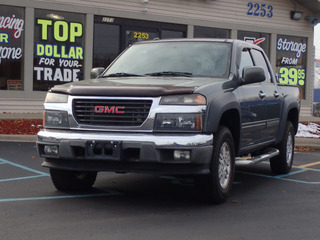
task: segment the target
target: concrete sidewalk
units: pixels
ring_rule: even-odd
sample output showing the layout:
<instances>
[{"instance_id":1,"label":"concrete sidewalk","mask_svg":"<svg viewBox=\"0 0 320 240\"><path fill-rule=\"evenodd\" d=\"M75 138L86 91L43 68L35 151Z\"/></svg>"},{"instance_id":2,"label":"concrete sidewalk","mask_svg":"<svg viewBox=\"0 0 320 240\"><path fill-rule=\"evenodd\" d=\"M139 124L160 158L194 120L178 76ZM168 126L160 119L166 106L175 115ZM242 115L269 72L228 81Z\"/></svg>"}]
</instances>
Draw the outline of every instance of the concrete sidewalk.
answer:
<instances>
[{"instance_id":1,"label":"concrete sidewalk","mask_svg":"<svg viewBox=\"0 0 320 240\"><path fill-rule=\"evenodd\" d=\"M35 135L12 135L4 134L0 134L0 141L13 142L36 142L37 140L37 136Z\"/></svg>"}]
</instances>

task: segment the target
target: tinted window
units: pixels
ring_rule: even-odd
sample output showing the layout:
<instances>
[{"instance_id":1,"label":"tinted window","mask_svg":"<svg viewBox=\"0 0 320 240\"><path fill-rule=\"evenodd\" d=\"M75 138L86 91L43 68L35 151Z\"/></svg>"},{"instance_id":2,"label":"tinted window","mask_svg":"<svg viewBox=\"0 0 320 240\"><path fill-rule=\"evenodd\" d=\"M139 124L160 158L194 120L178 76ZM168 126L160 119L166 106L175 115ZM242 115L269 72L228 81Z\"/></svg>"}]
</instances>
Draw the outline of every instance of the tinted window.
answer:
<instances>
[{"instance_id":1,"label":"tinted window","mask_svg":"<svg viewBox=\"0 0 320 240\"><path fill-rule=\"evenodd\" d=\"M162 30L161 33L161 39L177 38L182 38L184 37L184 33L180 31L166 30Z\"/></svg>"},{"instance_id":2,"label":"tinted window","mask_svg":"<svg viewBox=\"0 0 320 240\"><path fill-rule=\"evenodd\" d=\"M94 43L93 56L94 60L93 63L93 67L107 67L116 57L119 53L120 49L120 26L101 23L95 23L94 28Z\"/></svg>"},{"instance_id":3,"label":"tinted window","mask_svg":"<svg viewBox=\"0 0 320 240\"><path fill-rule=\"evenodd\" d=\"M253 62L250 54L248 50L246 49L244 49L241 54L241 60L239 68L239 76L243 77L243 70L244 68L249 66L253 66Z\"/></svg>"},{"instance_id":4,"label":"tinted window","mask_svg":"<svg viewBox=\"0 0 320 240\"><path fill-rule=\"evenodd\" d=\"M159 22L136 20L138 19L129 19L110 16L102 16L96 15L94 18L94 30L93 63L93 67L107 67L118 55L122 51L132 44L136 42L151 40L155 38L181 38L186 37L187 31L187 25L175 24Z\"/></svg>"},{"instance_id":5,"label":"tinted window","mask_svg":"<svg viewBox=\"0 0 320 240\"><path fill-rule=\"evenodd\" d=\"M251 50L252 55L256 66L259 66L263 68L265 72L266 77L266 81L271 81L271 79L269 71L267 64L263 55L260 51L256 50L252 49L254 50Z\"/></svg>"},{"instance_id":6,"label":"tinted window","mask_svg":"<svg viewBox=\"0 0 320 240\"><path fill-rule=\"evenodd\" d=\"M194 29L194 37L199 38L230 38L230 30L226 29L213 28L207 27L195 26Z\"/></svg>"}]
</instances>

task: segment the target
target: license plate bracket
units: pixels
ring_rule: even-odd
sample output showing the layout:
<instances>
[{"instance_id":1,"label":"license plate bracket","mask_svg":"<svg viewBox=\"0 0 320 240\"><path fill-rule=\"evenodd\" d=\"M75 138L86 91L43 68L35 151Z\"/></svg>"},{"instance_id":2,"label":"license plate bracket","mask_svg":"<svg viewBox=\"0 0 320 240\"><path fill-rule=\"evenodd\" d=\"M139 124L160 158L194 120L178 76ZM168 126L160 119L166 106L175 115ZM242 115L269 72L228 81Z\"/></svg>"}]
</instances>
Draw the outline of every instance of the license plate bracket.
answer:
<instances>
[{"instance_id":1,"label":"license plate bracket","mask_svg":"<svg viewBox=\"0 0 320 240\"><path fill-rule=\"evenodd\" d=\"M113 160L120 160L121 150L121 142L119 141L88 141L87 140L85 149L86 155L87 158L92 159Z\"/></svg>"}]
</instances>

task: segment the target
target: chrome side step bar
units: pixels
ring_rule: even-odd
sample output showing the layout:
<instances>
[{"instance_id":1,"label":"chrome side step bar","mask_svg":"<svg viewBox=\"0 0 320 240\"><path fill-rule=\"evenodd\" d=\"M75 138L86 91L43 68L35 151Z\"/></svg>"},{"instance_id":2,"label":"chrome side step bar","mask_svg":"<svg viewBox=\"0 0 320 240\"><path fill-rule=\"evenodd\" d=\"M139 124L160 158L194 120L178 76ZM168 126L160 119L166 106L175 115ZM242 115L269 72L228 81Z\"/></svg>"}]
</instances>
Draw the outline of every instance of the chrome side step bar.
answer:
<instances>
[{"instance_id":1,"label":"chrome side step bar","mask_svg":"<svg viewBox=\"0 0 320 240\"><path fill-rule=\"evenodd\" d=\"M269 159L273 157L278 155L280 153L278 149L272 148L268 148L265 153L261 155L256 156L251 158L236 158L235 161L235 165L236 167L243 166L249 166L257 164Z\"/></svg>"}]
</instances>

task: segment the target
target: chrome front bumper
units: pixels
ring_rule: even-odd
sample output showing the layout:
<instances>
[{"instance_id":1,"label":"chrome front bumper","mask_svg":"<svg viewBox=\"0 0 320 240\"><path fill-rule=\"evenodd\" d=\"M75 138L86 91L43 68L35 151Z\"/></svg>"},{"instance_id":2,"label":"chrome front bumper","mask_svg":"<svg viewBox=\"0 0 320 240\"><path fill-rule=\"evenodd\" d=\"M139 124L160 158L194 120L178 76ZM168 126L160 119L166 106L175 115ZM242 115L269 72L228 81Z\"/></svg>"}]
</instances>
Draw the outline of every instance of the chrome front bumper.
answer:
<instances>
[{"instance_id":1,"label":"chrome front bumper","mask_svg":"<svg viewBox=\"0 0 320 240\"><path fill-rule=\"evenodd\" d=\"M41 130L38 134L38 139L37 143L39 154L46 159L42 166L52 168L56 168L72 170L107 171L130 172L155 172L179 174L208 173L208 167L211 159L213 138L213 134L170 134L107 132L66 131L50 130ZM58 154L54 155L46 154L44 150L45 146L55 146L59 149ZM183 154L177 157L176 151L181 152L189 152L188 158ZM108 146L108 150L104 151L104 146ZM175 165L175 168L168 167ZM201 167L193 167L196 165ZM177 166L185 166L180 168Z\"/></svg>"}]
</instances>

